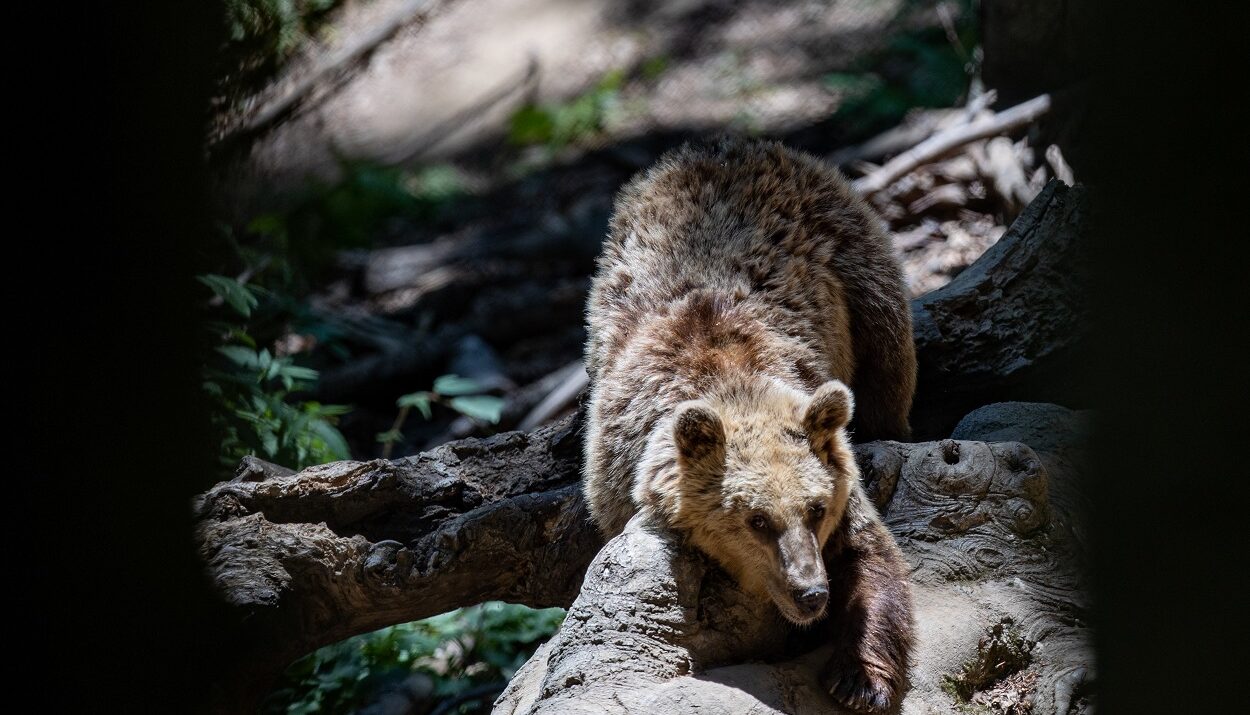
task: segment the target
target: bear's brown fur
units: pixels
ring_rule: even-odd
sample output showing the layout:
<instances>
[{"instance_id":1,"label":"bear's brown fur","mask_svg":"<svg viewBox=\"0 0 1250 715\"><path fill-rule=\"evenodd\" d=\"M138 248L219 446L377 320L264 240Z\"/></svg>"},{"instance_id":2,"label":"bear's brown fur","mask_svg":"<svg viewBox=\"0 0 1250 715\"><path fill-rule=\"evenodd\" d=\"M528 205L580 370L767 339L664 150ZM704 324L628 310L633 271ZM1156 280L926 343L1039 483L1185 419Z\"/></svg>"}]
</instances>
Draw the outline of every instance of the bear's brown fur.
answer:
<instances>
[{"instance_id":1,"label":"bear's brown fur","mask_svg":"<svg viewBox=\"0 0 1250 715\"><path fill-rule=\"evenodd\" d=\"M726 141L707 147L686 146L670 153L620 191L589 301L587 364L591 382L584 488L592 514L608 537L617 534L638 509L650 509L724 567L747 591L772 599L784 617L804 626L821 617L837 646L825 682L836 699L858 710L892 708L900 693L912 628L906 564L862 489L846 432L854 411L859 436L904 439L915 380L915 356L901 274L879 223L836 171L775 143Z\"/></svg>"}]
</instances>

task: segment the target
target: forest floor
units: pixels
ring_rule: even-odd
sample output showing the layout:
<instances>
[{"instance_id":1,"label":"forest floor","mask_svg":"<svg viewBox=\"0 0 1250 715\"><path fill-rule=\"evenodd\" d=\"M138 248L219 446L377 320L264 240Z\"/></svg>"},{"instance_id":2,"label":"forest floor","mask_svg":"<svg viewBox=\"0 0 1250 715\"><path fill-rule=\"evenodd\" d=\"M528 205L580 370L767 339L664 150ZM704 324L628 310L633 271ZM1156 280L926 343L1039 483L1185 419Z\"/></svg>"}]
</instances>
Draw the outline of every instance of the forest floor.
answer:
<instances>
[{"instance_id":1,"label":"forest floor","mask_svg":"<svg viewBox=\"0 0 1250 715\"><path fill-rule=\"evenodd\" d=\"M775 139L838 163L851 177L874 171L883 160L942 129L988 117L993 98L977 88L973 22L958 2L923 6L900 0L784 3L699 1L675 3L544 0L461 0L432 4L426 19L402 30L331 86L317 92L289 118L256 137L248 150L222 163L219 186L224 215L279 217L292 243L311 222L325 232L325 208L351 204L340 220L365 236L316 279L308 304L323 329L292 328L275 342L276 354L304 354L323 373L316 398L355 406L340 422L356 458L413 453L451 438L516 427L544 396L564 382L583 352L582 306L616 191L628 178L683 141L726 133ZM1034 136L1018 129L1011 137L971 142L907 172L870 198L888 225L913 296L944 285L996 241L1015 214L1056 170ZM432 420L397 419L396 398L431 388L446 373L472 377L506 402L500 422L491 424L436 407ZM315 51L296 57L262 98L240 111L254 111L331 48L367 30L399 2L347 3ZM217 127L224 132L239 116L222 115ZM376 438L399 425L388 446ZM350 187L310 193L307 185Z\"/></svg>"}]
</instances>

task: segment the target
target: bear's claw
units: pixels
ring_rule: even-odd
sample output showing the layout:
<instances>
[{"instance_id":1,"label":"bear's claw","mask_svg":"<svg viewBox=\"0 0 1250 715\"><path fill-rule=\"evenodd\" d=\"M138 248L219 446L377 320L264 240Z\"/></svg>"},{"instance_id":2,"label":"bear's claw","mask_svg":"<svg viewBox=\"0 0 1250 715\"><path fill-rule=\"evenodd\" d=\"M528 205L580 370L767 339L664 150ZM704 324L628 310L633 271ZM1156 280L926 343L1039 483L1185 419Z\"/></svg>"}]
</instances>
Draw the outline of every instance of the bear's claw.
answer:
<instances>
[{"instance_id":1,"label":"bear's claw","mask_svg":"<svg viewBox=\"0 0 1250 715\"><path fill-rule=\"evenodd\" d=\"M826 680L826 686L831 696L839 703L858 712L884 712L892 706L891 689L880 678L875 678L859 666L833 670Z\"/></svg>"}]
</instances>

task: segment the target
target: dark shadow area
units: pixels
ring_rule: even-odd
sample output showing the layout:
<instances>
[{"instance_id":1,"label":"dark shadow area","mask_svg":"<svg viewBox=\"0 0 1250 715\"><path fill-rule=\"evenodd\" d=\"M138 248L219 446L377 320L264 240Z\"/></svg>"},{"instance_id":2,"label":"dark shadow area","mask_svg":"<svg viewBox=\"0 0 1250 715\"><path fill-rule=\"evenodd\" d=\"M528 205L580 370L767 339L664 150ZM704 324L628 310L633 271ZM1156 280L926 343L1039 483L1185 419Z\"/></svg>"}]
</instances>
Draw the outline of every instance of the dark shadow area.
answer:
<instances>
[{"instance_id":1,"label":"dark shadow area","mask_svg":"<svg viewBox=\"0 0 1250 715\"><path fill-rule=\"evenodd\" d=\"M1244 90L1229 94L1228 72L1245 53L1244 8L1196 8L1158 2L1139 5L1099 2L1099 27L1109 28L1096 54L1104 78L1091 104L1091 184L1098 188L1093 290L1099 336L1097 355L1083 375L1099 409L1097 424L1098 479L1092 484L1099 711L1119 713L1220 712L1236 709L1240 645L1234 623L1245 621L1237 586L1245 559L1243 499L1247 468L1242 449L1247 427L1244 268L1247 264L1242 192L1246 147L1245 109L1231 109ZM1203 111L1213 101L1227 108Z\"/></svg>"}]
</instances>

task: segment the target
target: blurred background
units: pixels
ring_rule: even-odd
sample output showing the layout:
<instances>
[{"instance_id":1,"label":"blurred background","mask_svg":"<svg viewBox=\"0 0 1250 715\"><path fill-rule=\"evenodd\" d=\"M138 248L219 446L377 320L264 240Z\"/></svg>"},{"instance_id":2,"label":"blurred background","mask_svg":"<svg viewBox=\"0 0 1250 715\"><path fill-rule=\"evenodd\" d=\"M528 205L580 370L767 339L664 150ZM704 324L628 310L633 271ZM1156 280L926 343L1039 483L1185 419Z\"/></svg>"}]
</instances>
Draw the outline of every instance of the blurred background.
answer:
<instances>
[{"instance_id":1,"label":"blurred background","mask_svg":"<svg viewBox=\"0 0 1250 715\"><path fill-rule=\"evenodd\" d=\"M1048 180L1080 178L1087 21L1079 4L887 0L768 1L754 0L228 0L224 5L225 38L216 51L207 149L215 239L200 258L199 288L206 319L203 377L222 480L249 454L294 469L338 459L400 458L460 438L535 426L576 409L582 386L583 307L616 190L670 147L727 134L776 139L841 167L876 207L892 235L913 297L942 286L981 255ZM296 662L268 703L269 712L482 713L531 650L557 627L563 613L492 603L354 638ZM918 145L948 139L954 144L908 161Z\"/></svg>"}]
</instances>

